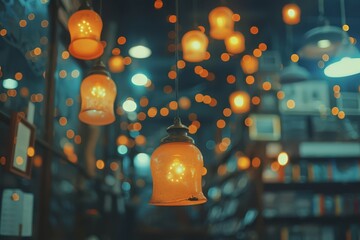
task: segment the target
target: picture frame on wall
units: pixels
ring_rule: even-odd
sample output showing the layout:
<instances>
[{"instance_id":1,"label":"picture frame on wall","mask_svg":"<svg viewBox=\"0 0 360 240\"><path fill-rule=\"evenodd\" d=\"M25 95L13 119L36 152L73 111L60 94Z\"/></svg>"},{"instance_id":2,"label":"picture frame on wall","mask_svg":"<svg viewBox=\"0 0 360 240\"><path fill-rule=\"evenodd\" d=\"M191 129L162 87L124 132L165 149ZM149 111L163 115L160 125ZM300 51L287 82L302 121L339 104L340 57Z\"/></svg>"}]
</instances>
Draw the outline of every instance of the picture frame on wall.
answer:
<instances>
[{"instance_id":1,"label":"picture frame on wall","mask_svg":"<svg viewBox=\"0 0 360 240\"><path fill-rule=\"evenodd\" d=\"M6 162L6 169L10 172L19 176L29 179L31 178L32 161L35 151L35 126L30 123L26 120L22 114L16 112L11 114L10 133L9 159Z\"/></svg>"},{"instance_id":2,"label":"picture frame on wall","mask_svg":"<svg viewBox=\"0 0 360 240\"><path fill-rule=\"evenodd\" d=\"M250 114L250 116L249 116L252 121L252 123L249 127L249 136L251 140L256 141L277 141L281 139L281 127L280 118L278 115L274 114Z\"/></svg>"}]
</instances>

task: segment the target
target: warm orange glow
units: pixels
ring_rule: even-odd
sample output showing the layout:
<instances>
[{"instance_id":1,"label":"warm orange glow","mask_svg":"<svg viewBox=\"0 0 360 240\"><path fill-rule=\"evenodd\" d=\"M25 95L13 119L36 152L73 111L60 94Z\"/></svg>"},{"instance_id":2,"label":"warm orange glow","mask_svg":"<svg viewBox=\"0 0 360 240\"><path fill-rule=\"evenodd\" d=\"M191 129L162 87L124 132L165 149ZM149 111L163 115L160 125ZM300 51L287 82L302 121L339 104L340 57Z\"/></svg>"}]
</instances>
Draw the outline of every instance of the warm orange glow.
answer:
<instances>
[{"instance_id":1,"label":"warm orange glow","mask_svg":"<svg viewBox=\"0 0 360 240\"><path fill-rule=\"evenodd\" d=\"M277 161L273 161L275 162L272 162L271 166L271 170L276 171L278 171L280 167L279 163Z\"/></svg>"},{"instance_id":2,"label":"warm orange glow","mask_svg":"<svg viewBox=\"0 0 360 240\"><path fill-rule=\"evenodd\" d=\"M254 98L253 96L251 100L252 104L257 105L259 105L261 101L260 97L256 96L254 96Z\"/></svg>"},{"instance_id":3,"label":"warm orange glow","mask_svg":"<svg viewBox=\"0 0 360 240\"><path fill-rule=\"evenodd\" d=\"M280 100L284 98L285 97L285 93L282 91L278 91L277 94L277 98Z\"/></svg>"},{"instance_id":4,"label":"warm orange glow","mask_svg":"<svg viewBox=\"0 0 360 240\"><path fill-rule=\"evenodd\" d=\"M1 29L0 31L0 35L3 36L3 37L7 35L7 30L5 29Z\"/></svg>"},{"instance_id":5,"label":"warm orange glow","mask_svg":"<svg viewBox=\"0 0 360 240\"><path fill-rule=\"evenodd\" d=\"M141 135L138 135L135 139L135 143L140 146L142 146L146 144L146 140L145 136Z\"/></svg>"},{"instance_id":6,"label":"warm orange glow","mask_svg":"<svg viewBox=\"0 0 360 240\"><path fill-rule=\"evenodd\" d=\"M118 55L122 52L121 51L120 49L116 47L117 48L113 48L112 51L112 55Z\"/></svg>"},{"instance_id":7,"label":"warm orange glow","mask_svg":"<svg viewBox=\"0 0 360 240\"><path fill-rule=\"evenodd\" d=\"M85 78L81 84L81 110L79 114L79 119L83 122L92 125L106 125L111 123L115 121L114 108L114 103L116 96L117 91L116 86L112 79L106 75L100 74L91 74Z\"/></svg>"},{"instance_id":8,"label":"warm orange glow","mask_svg":"<svg viewBox=\"0 0 360 240\"><path fill-rule=\"evenodd\" d=\"M332 115L334 115L334 116L338 115L339 111L339 108L337 107L333 107L331 110Z\"/></svg>"},{"instance_id":9,"label":"warm orange glow","mask_svg":"<svg viewBox=\"0 0 360 240\"><path fill-rule=\"evenodd\" d=\"M177 66L180 70L181 69L185 68L186 64L186 62L182 60L180 60L177 62Z\"/></svg>"},{"instance_id":10,"label":"warm orange glow","mask_svg":"<svg viewBox=\"0 0 360 240\"><path fill-rule=\"evenodd\" d=\"M45 28L48 27L49 23L47 20L43 20L42 22L41 20L41 27Z\"/></svg>"},{"instance_id":11,"label":"warm orange glow","mask_svg":"<svg viewBox=\"0 0 360 240\"><path fill-rule=\"evenodd\" d=\"M34 49L34 55L39 56L42 52L41 48L37 47Z\"/></svg>"},{"instance_id":12,"label":"warm orange glow","mask_svg":"<svg viewBox=\"0 0 360 240\"><path fill-rule=\"evenodd\" d=\"M188 128L189 129L189 133L191 134L195 134L196 133L198 129L195 125L191 124Z\"/></svg>"},{"instance_id":13,"label":"warm orange glow","mask_svg":"<svg viewBox=\"0 0 360 240\"><path fill-rule=\"evenodd\" d=\"M141 107L145 107L148 106L149 102L148 98L144 96L144 98L143 96L140 100L140 105Z\"/></svg>"},{"instance_id":14,"label":"warm orange glow","mask_svg":"<svg viewBox=\"0 0 360 240\"><path fill-rule=\"evenodd\" d=\"M222 129L226 126L226 122L222 119L219 119L216 124L218 128Z\"/></svg>"},{"instance_id":15,"label":"warm orange glow","mask_svg":"<svg viewBox=\"0 0 360 240\"><path fill-rule=\"evenodd\" d=\"M256 157L255 156L252 160L252 167L257 168L261 165L261 162L260 158Z\"/></svg>"},{"instance_id":16,"label":"warm orange glow","mask_svg":"<svg viewBox=\"0 0 360 240\"><path fill-rule=\"evenodd\" d=\"M141 113L138 113L137 117L139 121L144 121L145 120L147 116L144 112L139 112Z\"/></svg>"},{"instance_id":17,"label":"warm orange glow","mask_svg":"<svg viewBox=\"0 0 360 240\"><path fill-rule=\"evenodd\" d=\"M103 25L101 17L93 10L81 10L76 12L69 18L68 25L69 30L71 38L71 42L69 46L69 52L73 57L85 60L90 60L95 59L99 57L103 54L104 48L103 44L100 42L100 38Z\"/></svg>"},{"instance_id":18,"label":"warm orange glow","mask_svg":"<svg viewBox=\"0 0 360 240\"><path fill-rule=\"evenodd\" d=\"M172 87L170 85L166 85L166 87L165 85L163 89L164 93L169 94L173 91Z\"/></svg>"},{"instance_id":19,"label":"warm orange glow","mask_svg":"<svg viewBox=\"0 0 360 240\"><path fill-rule=\"evenodd\" d=\"M249 94L243 91L235 91L230 95L229 100L231 108L232 111L239 114L247 112L250 110L250 98Z\"/></svg>"},{"instance_id":20,"label":"warm orange glow","mask_svg":"<svg viewBox=\"0 0 360 240\"><path fill-rule=\"evenodd\" d=\"M228 75L227 78L227 83L232 84L234 84L236 81L236 79L234 75Z\"/></svg>"},{"instance_id":21,"label":"warm orange glow","mask_svg":"<svg viewBox=\"0 0 360 240\"><path fill-rule=\"evenodd\" d=\"M262 56L262 51L259 49L257 48L253 50L253 56L257 57L258 58Z\"/></svg>"},{"instance_id":22,"label":"warm orange glow","mask_svg":"<svg viewBox=\"0 0 360 240\"><path fill-rule=\"evenodd\" d=\"M128 56L124 58L124 63L125 65L129 65L133 62L132 61L131 57Z\"/></svg>"},{"instance_id":23,"label":"warm orange glow","mask_svg":"<svg viewBox=\"0 0 360 240\"><path fill-rule=\"evenodd\" d=\"M68 51L64 50L62 53L62 57L64 60L69 58L70 55Z\"/></svg>"},{"instance_id":24,"label":"warm orange glow","mask_svg":"<svg viewBox=\"0 0 360 240\"><path fill-rule=\"evenodd\" d=\"M154 8L157 9L161 9L163 7L163 3L162 0L156 0L154 3Z\"/></svg>"},{"instance_id":25,"label":"warm orange glow","mask_svg":"<svg viewBox=\"0 0 360 240\"><path fill-rule=\"evenodd\" d=\"M170 15L168 19L169 22L172 23L176 23L177 19L176 15Z\"/></svg>"},{"instance_id":26,"label":"warm orange glow","mask_svg":"<svg viewBox=\"0 0 360 240\"><path fill-rule=\"evenodd\" d=\"M283 22L289 25L294 25L299 23L300 21L301 11L298 5L293 3L291 4L287 4L283 7L282 12Z\"/></svg>"},{"instance_id":27,"label":"warm orange glow","mask_svg":"<svg viewBox=\"0 0 360 240\"><path fill-rule=\"evenodd\" d=\"M253 75L248 75L245 79L245 80L248 85L250 85L254 84L255 80L255 79Z\"/></svg>"},{"instance_id":28,"label":"warm orange glow","mask_svg":"<svg viewBox=\"0 0 360 240\"><path fill-rule=\"evenodd\" d=\"M239 14L233 14L232 19L235 23L236 22L240 21L241 17Z\"/></svg>"},{"instance_id":29,"label":"warm orange glow","mask_svg":"<svg viewBox=\"0 0 360 240\"><path fill-rule=\"evenodd\" d=\"M245 49L245 40L244 35L240 32L234 32L230 34L224 41L226 48L227 51L232 54L237 54L242 53Z\"/></svg>"},{"instance_id":30,"label":"warm orange glow","mask_svg":"<svg viewBox=\"0 0 360 240\"><path fill-rule=\"evenodd\" d=\"M59 122L59 123L61 126L65 126L67 123L67 118L65 117L60 117Z\"/></svg>"},{"instance_id":31,"label":"warm orange glow","mask_svg":"<svg viewBox=\"0 0 360 240\"><path fill-rule=\"evenodd\" d=\"M116 162L111 162L110 165L110 169L113 171L117 171L119 168L119 164Z\"/></svg>"},{"instance_id":32,"label":"warm orange glow","mask_svg":"<svg viewBox=\"0 0 360 240\"><path fill-rule=\"evenodd\" d=\"M255 35L259 33L259 31L258 27L254 26L253 25L250 29L250 33L254 35Z\"/></svg>"},{"instance_id":33,"label":"warm orange glow","mask_svg":"<svg viewBox=\"0 0 360 240\"><path fill-rule=\"evenodd\" d=\"M181 41L183 53L183 58L185 61L192 62L199 62L204 60L206 52L208 45L208 39L206 35L202 32L198 30L193 30L184 34Z\"/></svg>"},{"instance_id":34,"label":"warm orange glow","mask_svg":"<svg viewBox=\"0 0 360 240\"><path fill-rule=\"evenodd\" d=\"M81 142L82 140L80 135L76 135L74 139L74 142L77 144L81 144Z\"/></svg>"},{"instance_id":35,"label":"warm orange glow","mask_svg":"<svg viewBox=\"0 0 360 240\"><path fill-rule=\"evenodd\" d=\"M229 8L225 7L218 7L214 9L209 13L210 32L210 36L215 39L222 40L226 38L233 32L234 28L233 13Z\"/></svg>"},{"instance_id":36,"label":"warm orange glow","mask_svg":"<svg viewBox=\"0 0 360 240\"><path fill-rule=\"evenodd\" d=\"M204 98L203 94L199 93L195 95L195 101L201 103L199 102L203 102Z\"/></svg>"},{"instance_id":37,"label":"warm orange glow","mask_svg":"<svg viewBox=\"0 0 360 240\"><path fill-rule=\"evenodd\" d=\"M203 70L200 75L203 79L204 78L208 77L209 73L208 70L204 69Z\"/></svg>"},{"instance_id":38,"label":"warm orange glow","mask_svg":"<svg viewBox=\"0 0 360 240\"><path fill-rule=\"evenodd\" d=\"M259 63L257 58L253 56L249 55L244 55L241 60L240 64L242 68L244 73L247 74L252 74L258 71L258 67Z\"/></svg>"},{"instance_id":39,"label":"warm orange glow","mask_svg":"<svg viewBox=\"0 0 360 240\"><path fill-rule=\"evenodd\" d=\"M297 62L299 61L299 55L297 54L292 54L290 58L291 58L291 61L296 63Z\"/></svg>"},{"instance_id":40,"label":"warm orange glow","mask_svg":"<svg viewBox=\"0 0 360 240\"><path fill-rule=\"evenodd\" d=\"M230 59L230 55L227 53L222 53L221 56L221 60L224 62L228 62Z\"/></svg>"},{"instance_id":41,"label":"warm orange glow","mask_svg":"<svg viewBox=\"0 0 360 240\"><path fill-rule=\"evenodd\" d=\"M262 84L263 90L267 91L271 90L272 86L271 83L266 81L267 82L265 82Z\"/></svg>"},{"instance_id":42,"label":"warm orange glow","mask_svg":"<svg viewBox=\"0 0 360 240\"><path fill-rule=\"evenodd\" d=\"M200 75L203 70L203 67L202 67L198 65L199 66L195 66L194 68L194 72L199 75Z\"/></svg>"},{"instance_id":43,"label":"warm orange glow","mask_svg":"<svg viewBox=\"0 0 360 240\"><path fill-rule=\"evenodd\" d=\"M116 73L124 71L125 66L123 57L119 56L113 56L109 58L108 62L108 66L110 71Z\"/></svg>"},{"instance_id":44,"label":"warm orange glow","mask_svg":"<svg viewBox=\"0 0 360 240\"><path fill-rule=\"evenodd\" d=\"M339 111L338 116L339 119L344 119L345 117L346 116L344 111Z\"/></svg>"},{"instance_id":45,"label":"warm orange glow","mask_svg":"<svg viewBox=\"0 0 360 240\"><path fill-rule=\"evenodd\" d=\"M22 80L23 76L23 74L21 72L17 72L14 77L15 77L15 79L19 81Z\"/></svg>"},{"instance_id":46,"label":"warm orange glow","mask_svg":"<svg viewBox=\"0 0 360 240\"><path fill-rule=\"evenodd\" d=\"M188 110L191 106L191 102L189 98L185 97L181 97L179 100L179 105L181 109Z\"/></svg>"},{"instance_id":47,"label":"warm orange glow","mask_svg":"<svg viewBox=\"0 0 360 240\"><path fill-rule=\"evenodd\" d=\"M170 80L171 79L174 80L177 76L177 75L176 71L172 70L168 72L168 76Z\"/></svg>"},{"instance_id":48,"label":"warm orange glow","mask_svg":"<svg viewBox=\"0 0 360 240\"><path fill-rule=\"evenodd\" d=\"M227 172L227 168L225 164L223 164L219 166L217 170L217 174L220 176L224 176Z\"/></svg>"},{"instance_id":49,"label":"warm orange glow","mask_svg":"<svg viewBox=\"0 0 360 240\"><path fill-rule=\"evenodd\" d=\"M258 48L262 51L266 51L267 49L267 45L264 43L260 43L258 46Z\"/></svg>"},{"instance_id":50,"label":"warm orange glow","mask_svg":"<svg viewBox=\"0 0 360 240\"><path fill-rule=\"evenodd\" d=\"M336 92L340 92L341 89L339 85L335 85L333 86L333 90L336 94Z\"/></svg>"},{"instance_id":51,"label":"warm orange glow","mask_svg":"<svg viewBox=\"0 0 360 240\"><path fill-rule=\"evenodd\" d=\"M171 101L169 104L169 108L172 110L177 110L178 106L178 105L177 101Z\"/></svg>"},{"instance_id":52,"label":"warm orange glow","mask_svg":"<svg viewBox=\"0 0 360 240\"><path fill-rule=\"evenodd\" d=\"M35 151L34 147L28 147L27 151L27 155L30 157L33 157L35 155Z\"/></svg>"},{"instance_id":53,"label":"warm orange glow","mask_svg":"<svg viewBox=\"0 0 360 240\"><path fill-rule=\"evenodd\" d=\"M117 43L120 45L124 45L125 44L127 40L126 37L122 36L121 36L117 39Z\"/></svg>"},{"instance_id":54,"label":"warm orange glow","mask_svg":"<svg viewBox=\"0 0 360 240\"><path fill-rule=\"evenodd\" d=\"M27 21L23 19L24 20L20 20L19 22L19 26L22 27L26 27L27 25Z\"/></svg>"},{"instance_id":55,"label":"warm orange glow","mask_svg":"<svg viewBox=\"0 0 360 240\"><path fill-rule=\"evenodd\" d=\"M229 108L225 108L223 111L223 115L226 117L230 117L232 113L231 109Z\"/></svg>"},{"instance_id":56,"label":"warm orange glow","mask_svg":"<svg viewBox=\"0 0 360 240\"><path fill-rule=\"evenodd\" d=\"M100 170L104 169L105 165L104 161L100 159L96 161L96 167Z\"/></svg>"},{"instance_id":57,"label":"warm orange glow","mask_svg":"<svg viewBox=\"0 0 360 240\"><path fill-rule=\"evenodd\" d=\"M251 163L249 158L245 156L242 156L238 158L237 162L237 166L239 170L245 170L249 168L251 164Z\"/></svg>"},{"instance_id":58,"label":"warm orange glow","mask_svg":"<svg viewBox=\"0 0 360 240\"><path fill-rule=\"evenodd\" d=\"M209 106L214 107L217 105L217 100L215 98L211 98L211 103L210 101Z\"/></svg>"},{"instance_id":59,"label":"warm orange glow","mask_svg":"<svg viewBox=\"0 0 360 240\"><path fill-rule=\"evenodd\" d=\"M39 155L35 155L34 160L33 158L33 162L34 166L38 168L42 166L42 161L43 163L42 157Z\"/></svg>"},{"instance_id":60,"label":"warm orange glow","mask_svg":"<svg viewBox=\"0 0 360 240\"><path fill-rule=\"evenodd\" d=\"M120 135L117 139L116 144L119 145L127 145L129 141L128 137L124 135Z\"/></svg>"},{"instance_id":61,"label":"warm orange glow","mask_svg":"<svg viewBox=\"0 0 360 240\"><path fill-rule=\"evenodd\" d=\"M156 107L153 107L149 108L147 113L150 118L154 118L157 114L157 108Z\"/></svg>"},{"instance_id":62,"label":"warm orange glow","mask_svg":"<svg viewBox=\"0 0 360 240\"><path fill-rule=\"evenodd\" d=\"M163 116L168 116L169 112L169 109L164 107L160 109L160 115Z\"/></svg>"},{"instance_id":63,"label":"warm orange glow","mask_svg":"<svg viewBox=\"0 0 360 240\"><path fill-rule=\"evenodd\" d=\"M153 182L153 191L150 204L164 206L177 206L201 204L206 202L206 199L202 192L202 187L201 180L202 176L206 174L206 170L203 165L203 158L201 153L195 145L185 142L171 142L161 144L153 153L151 157L151 170Z\"/></svg>"},{"instance_id":64,"label":"warm orange glow","mask_svg":"<svg viewBox=\"0 0 360 240\"><path fill-rule=\"evenodd\" d=\"M211 97L209 95L205 95L203 101L204 104L210 104L211 102Z\"/></svg>"}]
</instances>

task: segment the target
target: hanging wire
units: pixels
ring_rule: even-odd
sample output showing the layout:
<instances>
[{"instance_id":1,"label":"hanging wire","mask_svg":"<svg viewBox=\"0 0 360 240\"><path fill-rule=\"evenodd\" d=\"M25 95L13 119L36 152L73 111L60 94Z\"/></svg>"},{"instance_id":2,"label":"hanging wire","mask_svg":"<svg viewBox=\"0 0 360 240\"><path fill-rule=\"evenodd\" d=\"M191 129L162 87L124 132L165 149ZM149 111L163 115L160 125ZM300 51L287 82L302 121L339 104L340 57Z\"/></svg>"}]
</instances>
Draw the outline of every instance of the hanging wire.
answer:
<instances>
[{"instance_id":1,"label":"hanging wire","mask_svg":"<svg viewBox=\"0 0 360 240\"><path fill-rule=\"evenodd\" d=\"M342 27L346 24L346 20L345 9L345 0L340 0L340 5L341 17L341 21Z\"/></svg>"},{"instance_id":2,"label":"hanging wire","mask_svg":"<svg viewBox=\"0 0 360 240\"><path fill-rule=\"evenodd\" d=\"M318 3L318 9L320 17L324 17L324 0L319 0Z\"/></svg>"},{"instance_id":3,"label":"hanging wire","mask_svg":"<svg viewBox=\"0 0 360 240\"><path fill-rule=\"evenodd\" d=\"M178 44L179 40L179 5L178 0L175 0L176 4L175 8L176 12L175 34L175 70L176 74L175 83L175 89L176 99L177 105L176 118L179 118L179 77L178 60L179 62L179 48Z\"/></svg>"},{"instance_id":4,"label":"hanging wire","mask_svg":"<svg viewBox=\"0 0 360 240\"><path fill-rule=\"evenodd\" d=\"M199 27L198 26L197 17L197 13L196 15L197 11L197 0L193 0L193 15L195 28Z\"/></svg>"}]
</instances>

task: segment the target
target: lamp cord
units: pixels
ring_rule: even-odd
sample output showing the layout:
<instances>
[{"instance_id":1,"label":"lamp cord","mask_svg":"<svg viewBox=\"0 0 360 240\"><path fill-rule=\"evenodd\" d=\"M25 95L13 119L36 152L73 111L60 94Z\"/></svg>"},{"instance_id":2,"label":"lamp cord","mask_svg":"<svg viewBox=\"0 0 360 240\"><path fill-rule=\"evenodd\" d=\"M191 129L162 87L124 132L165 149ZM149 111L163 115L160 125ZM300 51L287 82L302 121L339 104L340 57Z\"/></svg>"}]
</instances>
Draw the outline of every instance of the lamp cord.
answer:
<instances>
[{"instance_id":1,"label":"lamp cord","mask_svg":"<svg viewBox=\"0 0 360 240\"><path fill-rule=\"evenodd\" d=\"M341 23L343 27L346 23L345 7L345 0L340 0L340 4L341 18Z\"/></svg>"},{"instance_id":2,"label":"lamp cord","mask_svg":"<svg viewBox=\"0 0 360 240\"><path fill-rule=\"evenodd\" d=\"M175 89L176 99L177 105L176 118L179 118L179 71L178 67L179 55L179 48L178 44L179 40L179 5L178 0L175 0L176 4L175 8L176 12L175 34L175 70L176 74L175 83Z\"/></svg>"},{"instance_id":3,"label":"lamp cord","mask_svg":"<svg viewBox=\"0 0 360 240\"><path fill-rule=\"evenodd\" d=\"M324 0L319 0L318 3L318 8L320 17L324 17Z\"/></svg>"},{"instance_id":4,"label":"lamp cord","mask_svg":"<svg viewBox=\"0 0 360 240\"><path fill-rule=\"evenodd\" d=\"M99 10L100 16L102 19L102 8L103 8L102 4L102 0L100 0L100 5Z\"/></svg>"}]
</instances>

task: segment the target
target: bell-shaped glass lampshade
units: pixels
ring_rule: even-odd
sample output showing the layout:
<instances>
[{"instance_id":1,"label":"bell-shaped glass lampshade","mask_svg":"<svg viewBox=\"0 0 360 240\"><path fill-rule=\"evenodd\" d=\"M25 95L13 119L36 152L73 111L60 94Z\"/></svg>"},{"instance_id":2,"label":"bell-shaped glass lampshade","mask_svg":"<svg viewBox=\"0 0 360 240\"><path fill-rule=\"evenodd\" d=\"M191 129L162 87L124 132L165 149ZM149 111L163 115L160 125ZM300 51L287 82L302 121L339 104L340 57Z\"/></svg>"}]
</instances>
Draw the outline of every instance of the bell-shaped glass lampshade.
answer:
<instances>
[{"instance_id":1,"label":"bell-shaped glass lampshade","mask_svg":"<svg viewBox=\"0 0 360 240\"><path fill-rule=\"evenodd\" d=\"M299 51L299 55L303 58L314 59L321 59L324 54L330 55L330 57L334 56L342 45L344 41L344 39L348 39L348 35L341 28L333 26L327 25L323 25L325 26L320 26L312 29L305 33L304 44Z\"/></svg>"},{"instance_id":2,"label":"bell-shaped glass lampshade","mask_svg":"<svg viewBox=\"0 0 360 240\"><path fill-rule=\"evenodd\" d=\"M118 73L124 71L125 65L124 60L122 56L113 56L109 58L108 63L109 70L114 73Z\"/></svg>"},{"instance_id":3,"label":"bell-shaped glass lampshade","mask_svg":"<svg viewBox=\"0 0 360 240\"><path fill-rule=\"evenodd\" d=\"M208 45L208 39L206 35L202 32L198 30L193 30L184 34L184 35L181 42L182 43L183 57L184 60L190 62L199 62L203 61L206 55L206 53Z\"/></svg>"},{"instance_id":4,"label":"bell-shaped glass lampshade","mask_svg":"<svg viewBox=\"0 0 360 240\"><path fill-rule=\"evenodd\" d=\"M298 5L296 4L290 3L292 4L287 4L283 7L282 12L282 17L285 24L292 25L298 24L300 22L301 12L301 11Z\"/></svg>"},{"instance_id":5,"label":"bell-shaped glass lampshade","mask_svg":"<svg viewBox=\"0 0 360 240\"><path fill-rule=\"evenodd\" d=\"M244 35L240 32L234 32L230 35L224 40L227 52L231 54L238 54L244 51L245 49L245 40Z\"/></svg>"},{"instance_id":6,"label":"bell-shaped glass lampshade","mask_svg":"<svg viewBox=\"0 0 360 240\"><path fill-rule=\"evenodd\" d=\"M292 62L282 70L280 74L280 80L282 84L297 82L308 80L310 77L311 76L308 70L303 67L299 66L298 63L294 62Z\"/></svg>"},{"instance_id":7,"label":"bell-shaped glass lampshade","mask_svg":"<svg viewBox=\"0 0 360 240\"><path fill-rule=\"evenodd\" d=\"M102 63L97 63L91 70L88 76L82 81L81 86L81 109L79 114L79 118L81 121L90 125L106 125L111 123L115 121L114 108L114 103L116 96L117 91L116 86L109 74Z\"/></svg>"},{"instance_id":8,"label":"bell-shaped glass lampshade","mask_svg":"<svg viewBox=\"0 0 360 240\"><path fill-rule=\"evenodd\" d=\"M349 42L343 44L341 48L339 48L338 52L335 56L332 62L324 69L324 73L326 76L335 78L351 76L360 73L360 55L359 51L354 45Z\"/></svg>"},{"instance_id":9,"label":"bell-shaped glass lampshade","mask_svg":"<svg viewBox=\"0 0 360 240\"><path fill-rule=\"evenodd\" d=\"M210 36L215 39L222 40L228 37L234 30L234 22L232 19L233 13L229 8L225 7L218 7L214 9L209 13L210 32Z\"/></svg>"},{"instance_id":10,"label":"bell-shaped glass lampshade","mask_svg":"<svg viewBox=\"0 0 360 240\"><path fill-rule=\"evenodd\" d=\"M257 58L253 56L249 55L244 55L241 60L240 63L241 66L244 73L247 74L252 74L258 71L259 66L259 62Z\"/></svg>"},{"instance_id":11,"label":"bell-shaped glass lampshade","mask_svg":"<svg viewBox=\"0 0 360 240\"><path fill-rule=\"evenodd\" d=\"M187 134L187 128L178 120L175 124L169 127L168 130L169 135L163 139L161 144L152 154L150 163L153 182L153 191L150 204L161 206L180 206L201 204L206 202L207 200L202 191L202 176L206 174L207 171L203 164L203 158L201 152L194 144L192 139Z\"/></svg>"},{"instance_id":12,"label":"bell-shaped glass lampshade","mask_svg":"<svg viewBox=\"0 0 360 240\"><path fill-rule=\"evenodd\" d=\"M68 27L70 34L71 38L71 42L69 46L69 51L72 56L76 58L86 60L90 60L95 59L99 57L103 54L104 48L103 44L100 42L100 38L103 25L101 17L94 11L89 9L81 10L74 13L69 19L68 23Z\"/></svg>"},{"instance_id":13,"label":"bell-shaped glass lampshade","mask_svg":"<svg viewBox=\"0 0 360 240\"><path fill-rule=\"evenodd\" d=\"M244 91L234 91L229 97L229 101L232 112L239 114L247 112L250 110L250 97L248 93Z\"/></svg>"}]
</instances>

